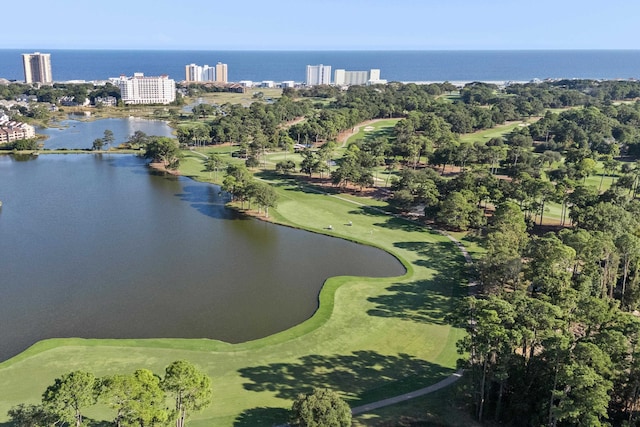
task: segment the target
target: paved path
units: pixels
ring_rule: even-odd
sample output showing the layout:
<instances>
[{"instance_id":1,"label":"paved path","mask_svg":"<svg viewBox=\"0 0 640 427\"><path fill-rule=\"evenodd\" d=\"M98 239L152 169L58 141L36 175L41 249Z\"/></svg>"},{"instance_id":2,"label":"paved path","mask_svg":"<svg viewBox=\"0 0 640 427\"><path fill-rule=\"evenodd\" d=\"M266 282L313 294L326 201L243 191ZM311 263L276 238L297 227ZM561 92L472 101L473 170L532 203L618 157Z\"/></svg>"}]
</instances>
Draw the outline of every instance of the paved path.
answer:
<instances>
[{"instance_id":1,"label":"paved path","mask_svg":"<svg viewBox=\"0 0 640 427\"><path fill-rule=\"evenodd\" d=\"M444 379L437 383L427 387L397 396L368 404L352 408L351 412L354 415L365 413L384 407L406 401L411 399L429 394L447 387L460 379L463 374L463 370L458 370L457 372Z\"/></svg>"}]
</instances>

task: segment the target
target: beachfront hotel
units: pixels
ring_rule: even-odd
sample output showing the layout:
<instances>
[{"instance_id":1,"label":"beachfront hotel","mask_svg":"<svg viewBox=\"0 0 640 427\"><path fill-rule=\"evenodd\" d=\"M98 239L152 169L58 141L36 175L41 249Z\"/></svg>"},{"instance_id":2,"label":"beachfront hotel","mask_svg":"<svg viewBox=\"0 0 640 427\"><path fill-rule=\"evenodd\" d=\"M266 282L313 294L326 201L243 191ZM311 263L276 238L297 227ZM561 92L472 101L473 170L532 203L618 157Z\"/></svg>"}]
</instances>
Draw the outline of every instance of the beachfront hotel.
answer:
<instances>
[{"instance_id":1,"label":"beachfront hotel","mask_svg":"<svg viewBox=\"0 0 640 427\"><path fill-rule=\"evenodd\" d=\"M36 52L32 54L23 54L22 53L25 79L25 83L29 84L32 83L48 84L53 83L52 75L50 54L45 53Z\"/></svg>"},{"instance_id":2,"label":"beachfront hotel","mask_svg":"<svg viewBox=\"0 0 640 427\"><path fill-rule=\"evenodd\" d=\"M169 79L167 75L163 75L158 77L148 77L141 73L134 73L133 77L120 76L116 83L120 89L122 100L125 104L168 104L175 101L176 91L175 82L173 79Z\"/></svg>"},{"instance_id":3,"label":"beachfront hotel","mask_svg":"<svg viewBox=\"0 0 640 427\"><path fill-rule=\"evenodd\" d=\"M326 65L328 66L322 64L318 65L307 65L306 78L306 86L323 85L327 85L331 84L331 65Z\"/></svg>"}]
</instances>

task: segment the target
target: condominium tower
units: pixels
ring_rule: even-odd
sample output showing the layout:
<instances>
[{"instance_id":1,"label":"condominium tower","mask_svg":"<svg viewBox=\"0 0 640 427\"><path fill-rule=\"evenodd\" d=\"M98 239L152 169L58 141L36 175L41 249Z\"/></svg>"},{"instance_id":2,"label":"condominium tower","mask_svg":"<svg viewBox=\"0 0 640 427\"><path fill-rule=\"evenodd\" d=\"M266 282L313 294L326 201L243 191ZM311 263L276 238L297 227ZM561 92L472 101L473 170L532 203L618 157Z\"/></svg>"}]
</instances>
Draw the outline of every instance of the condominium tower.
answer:
<instances>
[{"instance_id":1,"label":"condominium tower","mask_svg":"<svg viewBox=\"0 0 640 427\"><path fill-rule=\"evenodd\" d=\"M50 54L46 54L38 52L31 54L22 54L25 78L25 83L52 83L53 81L52 76Z\"/></svg>"},{"instance_id":2,"label":"condominium tower","mask_svg":"<svg viewBox=\"0 0 640 427\"><path fill-rule=\"evenodd\" d=\"M342 69L336 69L334 76L334 84L338 86L347 86L356 85L375 84L386 83L386 80L380 79L380 69L371 69L369 72L365 71L349 71Z\"/></svg>"},{"instance_id":3,"label":"condominium tower","mask_svg":"<svg viewBox=\"0 0 640 427\"><path fill-rule=\"evenodd\" d=\"M120 76L117 82L121 92L122 101L126 104L168 104L175 101L176 88L174 79L169 79L167 75L163 75L158 77L147 77L142 73L134 73L133 77Z\"/></svg>"},{"instance_id":4,"label":"condominium tower","mask_svg":"<svg viewBox=\"0 0 640 427\"><path fill-rule=\"evenodd\" d=\"M227 83L228 81L227 68L228 70L227 64L222 63L218 62L215 67L215 80L216 82Z\"/></svg>"},{"instance_id":5,"label":"condominium tower","mask_svg":"<svg viewBox=\"0 0 640 427\"><path fill-rule=\"evenodd\" d=\"M209 65L199 66L195 64L190 64L185 66L185 80L188 82L202 82L215 81L215 67L210 67Z\"/></svg>"},{"instance_id":6,"label":"condominium tower","mask_svg":"<svg viewBox=\"0 0 640 427\"><path fill-rule=\"evenodd\" d=\"M311 65L307 65L307 71L306 84L307 86L322 85L329 85L331 82L331 66L326 66L321 64L315 66Z\"/></svg>"}]
</instances>

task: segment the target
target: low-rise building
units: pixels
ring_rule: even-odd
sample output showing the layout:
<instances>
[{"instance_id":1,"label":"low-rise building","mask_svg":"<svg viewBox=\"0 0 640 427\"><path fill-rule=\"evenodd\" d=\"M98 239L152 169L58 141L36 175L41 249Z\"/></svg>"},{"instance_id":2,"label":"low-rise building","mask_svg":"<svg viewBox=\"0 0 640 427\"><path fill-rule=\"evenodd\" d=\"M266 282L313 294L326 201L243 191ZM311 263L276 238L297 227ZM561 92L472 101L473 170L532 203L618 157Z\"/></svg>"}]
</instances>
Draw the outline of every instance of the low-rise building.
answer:
<instances>
[{"instance_id":1,"label":"low-rise building","mask_svg":"<svg viewBox=\"0 0 640 427\"><path fill-rule=\"evenodd\" d=\"M112 96L107 96L105 97L97 97L95 98L93 103L95 106L100 105L104 106L113 107L117 106L117 98Z\"/></svg>"},{"instance_id":2,"label":"low-rise building","mask_svg":"<svg viewBox=\"0 0 640 427\"><path fill-rule=\"evenodd\" d=\"M32 126L24 123L8 120L10 119L6 115L0 116L0 144L6 144L18 140L34 138L35 136L35 128Z\"/></svg>"}]
</instances>

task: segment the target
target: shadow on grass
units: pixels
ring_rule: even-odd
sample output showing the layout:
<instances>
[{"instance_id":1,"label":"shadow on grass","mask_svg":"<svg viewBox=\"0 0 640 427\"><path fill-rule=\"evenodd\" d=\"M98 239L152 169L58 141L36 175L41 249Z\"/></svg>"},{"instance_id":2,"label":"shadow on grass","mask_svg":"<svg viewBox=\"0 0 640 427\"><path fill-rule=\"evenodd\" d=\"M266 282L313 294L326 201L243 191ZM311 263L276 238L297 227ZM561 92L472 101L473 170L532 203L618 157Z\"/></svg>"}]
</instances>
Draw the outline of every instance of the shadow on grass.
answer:
<instances>
[{"instance_id":1,"label":"shadow on grass","mask_svg":"<svg viewBox=\"0 0 640 427\"><path fill-rule=\"evenodd\" d=\"M414 264L434 271L433 278L407 283L395 283L386 289L391 293L369 298L370 302L376 304L375 308L368 311L369 316L392 317L419 322L427 322L437 324L445 324L444 317L452 310L453 298L463 295L465 291L464 276L467 268L464 262L464 258L455 245L448 242L431 243L423 242L403 242L393 245L399 248L416 252L420 257Z\"/></svg>"},{"instance_id":2,"label":"shadow on grass","mask_svg":"<svg viewBox=\"0 0 640 427\"><path fill-rule=\"evenodd\" d=\"M345 355L333 355L329 356L309 355L301 358L295 363L275 363L263 366L244 368L239 370L240 375L249 381L242 384L246 390L258 392L273 392L277 397L292 400L300 393L309 393L314 387L327 388L342 392L352 407L412 391L435 383L449 375L453 371L443 367L405 354L393 355L384 355L374 351L364 351L364 350Z\"/></svg>"},{"instance_id":3,"label":"shadow on grass","mask_svg":"<svg viewBox=\"0 0 640 427\"><path fill-rule=\"evenodd\" d=\"M233 427L259 427L263 426L267 427L284 424L289 420L290 413L287 409L279 408L260 407L250 409L243 412L234 420Z\"/></svg>"},{"instance_id":4,"label":"shadow on grass","mask_svg":"<svg viewBox=\"0 0 640 427\"><path fill-rule=\"evenodd\" d=\"M389 217L385 222L373 224L379 227L386 228L394 230L400 230L409 232L420 231L425 231L429 229L426 226L406 219L395 217Z\"/></svg>"}]
</instances>

